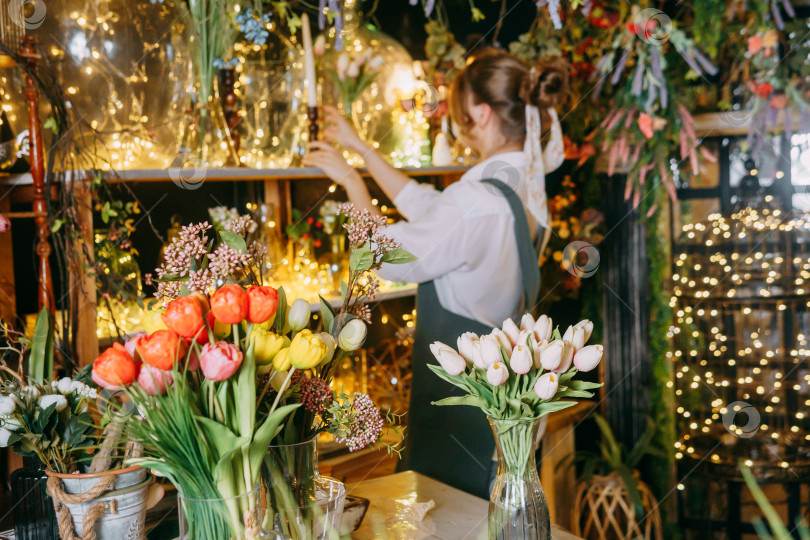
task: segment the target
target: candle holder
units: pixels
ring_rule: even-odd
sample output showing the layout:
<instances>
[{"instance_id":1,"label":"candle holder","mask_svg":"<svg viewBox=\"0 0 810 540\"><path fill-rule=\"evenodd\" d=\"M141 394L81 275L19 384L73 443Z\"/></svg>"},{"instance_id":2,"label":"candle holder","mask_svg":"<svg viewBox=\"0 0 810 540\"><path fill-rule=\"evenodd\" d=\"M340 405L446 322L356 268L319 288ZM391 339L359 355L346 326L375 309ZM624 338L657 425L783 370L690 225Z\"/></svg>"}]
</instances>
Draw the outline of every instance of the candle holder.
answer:
<instances>
[{"instance_id":1,"label":"candle holder","mask_svg":"<svg viewBox=\"0 0 810 540\"><path fill-rule=\"evenodd\" d=\"M308 106L307 109L307 115L309 122L309 140L310 142L318 140L318 134L319 130L318 125L318 107Z\"/></svg>"}]
</instances>

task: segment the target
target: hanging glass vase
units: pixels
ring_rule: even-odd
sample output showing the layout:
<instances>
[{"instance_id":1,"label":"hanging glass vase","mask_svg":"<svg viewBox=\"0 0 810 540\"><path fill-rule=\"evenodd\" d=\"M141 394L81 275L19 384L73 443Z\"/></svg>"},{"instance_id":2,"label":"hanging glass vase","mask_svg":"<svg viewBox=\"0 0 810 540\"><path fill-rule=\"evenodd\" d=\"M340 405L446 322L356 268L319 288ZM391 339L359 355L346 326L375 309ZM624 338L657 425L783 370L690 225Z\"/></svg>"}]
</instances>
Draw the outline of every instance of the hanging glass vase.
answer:
<instances>
[{"instance_id":1,"label":"hanging glass vase","mask_svg":"<svg viewBox=\"0 0 810 540\"><path fill-rule=\"evenodd\" d=\"M186 497L182 493L178 494L179 528L179 540L252 540L276 538L278 536L267 532L262 528L263 515L262 511L261 488L258 486L248 493L228 498L202 499Z\"/></svg>"},{"instance_id":2,"label":"hanging glass vase","mask_svg":"<svg viewBox=\"0 0 810 540\"><path fill-rule=\"evenodd\" d=\"M314 438L309 441L295 444L270 446L266 455L263 477L267 494L268 511L265 518L265 528L274 530L294 540L338 540L340 533L340 523L346 496L346 487L340 481L327 477L323 477L318 473L317 450L317 440ZM272 519L273 527L269 526Z\"/></svg>"},{"instance_id":3,"label":"hanging glass vase","mask_svg":"<svg viewBox=\"0 0 810 540\"><path fill-rule=\"evenodd\" d=\"M39 25L26 31L36 37L48 59L49 68L62 87L67 105L77 125L70 135L94 158L93 166L105 169L165 168L176 154L179 130L184 121L189 84L192 79L186 4L177 0L168 0L158 3L142 0L61 0L47 3L47 14ZM22 70L14 69L3 73L2 82L11 101L3 101L7 116L15 133L28 128L28 116L22 89ZM55 167L83 168L90 165L79 156L57 156ZM45 98L40 103L39 117L43 119L53 115ZM72 164L66 161L69 157L80 161Z\"/></svg>"},{"instance_id":4,"label":"hanging glass vase","mask_svg":"<svg viewBox=\"0 0 810 540\"><path fill-rule=\"evenodd\" d=\"M495 438L498 458L497 474L490 496L488 524L489 539L506 540L529 539L550 540L550 521L547 503L540 481L535 460L535 454L541 418L527 418L515 420L498 420L490 418L489 421Z\"/></svg>"},{"instance_id":5,"label":"hanging glass vase","mask_svg":"<svg viewBox=\"0 0 810 540\"><path fill-rule=\"evenodd\" d=\"M320 103L334 105L352 120L360 136L389 160L405 145L421 144L420 136L428 137L421 130L411 133L399 117L395 118L395 112L400 111L403 95L413 91L416 85L412 59L404 47L392 38L376 29L372 24L364 23L359 13L356 0L343 0L343 29L341 33L342 49L338 50L336 42L338 37L337 30L333 27L329 29L325 52L318 63ZM357 78L354 72L356 68L374 76L369 85L362 90L356 98L348 97L341 90L341 80L351 80ZM363 160L356 154L344 152L351 165L360 166Z\"/></svg>"},{"instance_id":6,"label":"hanging glass vase","mask_svg":"<svg viewBox=\"0 0 810 540\"><path fill-rule=\"evenodd\" d=\"M306 124L306 108L302 102L304 85L303 62L303 51L280 32L276 24L271 22L266 27L268 34L264 45L240 42L235 45L235 55L242 60L237 67L237 78L235 91L240 103L239 122L236 131L240 141L240 159L243 164L256 168L289 168L296 155L304 153L301 144L302 129Z\"/></svg>"}]
</instances>

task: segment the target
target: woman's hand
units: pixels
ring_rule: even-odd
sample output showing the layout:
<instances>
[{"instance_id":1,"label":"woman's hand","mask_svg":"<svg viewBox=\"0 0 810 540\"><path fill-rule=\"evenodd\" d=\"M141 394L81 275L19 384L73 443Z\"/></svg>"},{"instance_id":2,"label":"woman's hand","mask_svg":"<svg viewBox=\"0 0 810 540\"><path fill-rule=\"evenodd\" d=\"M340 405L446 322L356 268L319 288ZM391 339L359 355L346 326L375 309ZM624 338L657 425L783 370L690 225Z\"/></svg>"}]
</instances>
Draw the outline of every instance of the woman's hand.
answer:
<instances>
[{"instance_id":1,"label":"woman's hand","mask_svg":"<svg viewBox=\"0 0 810 540\"><path fill-rule=\"evenodd\" d=\"M356 170L348 164L339 151L331 145L322 141L314 141L309 143L307 147L309 151L303 158L303 164L307 166L319 168L331 179L336 183L345 187L347 183L353 182L361 178Z\"/></svg>"},{"instance_id":2,"label":"woman's hand","mask_svg":"<svg viewBox=\"0 0 810 540\"><path fill-rule=\"evenodd\" d=\"M353 125L334 107L326 105L321 108L324 113L324 125L323 136L325 141L339 144L360 154L366 145L356 131Z\"/></svg>"}]
</instances>

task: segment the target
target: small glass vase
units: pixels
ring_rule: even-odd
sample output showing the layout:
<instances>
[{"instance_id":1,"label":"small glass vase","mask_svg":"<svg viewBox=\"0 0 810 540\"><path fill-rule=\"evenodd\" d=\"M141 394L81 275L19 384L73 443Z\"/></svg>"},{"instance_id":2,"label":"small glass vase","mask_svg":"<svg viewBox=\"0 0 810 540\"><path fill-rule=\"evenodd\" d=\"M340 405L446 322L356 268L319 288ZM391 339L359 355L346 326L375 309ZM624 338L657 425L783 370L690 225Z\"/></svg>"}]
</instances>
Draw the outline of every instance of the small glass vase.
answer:
<instances>
[{"instance_id":1,"label":"small glass vase","mask_svg":"<svg viewBox=\"0 0 810 540\"><path fill-rule=\"evenodd\" d=\"M10 475L11 496L14 502L13 511L14 533L17 540L53 540L59 538L58 525L51 497L47 495L46 488L47 477L42 469L28 465L13 471Z\"/></svg>"},{"instance_id":2,"label":"small glass vase","mask_svg":"<svg viewBox=\"0 0 810 540\"><path fill-rule=\"evenodd\" d=\"M541 485L535 458L535 454L541 418L528 418L516 420L498 420L490 418L489 420L496 442L498 461L497 475L490 495L488 522L489 539L503 540L530 539L550 540L550 520L546 498Z\"/></svg>"},{"instance_id":3,"label":"small glass vase","mask_svg":"<svg viewBox=\"0 0 810 540\"><path fill-rule=\"evenodd\" d=\"M178 494L179 529L179 540L251 540L277 538L273 533L269 533L262 528L261 486L256 486L251 492L228 498L201 499L186 497L181 493Z\"/></svg>"},{"instance_id":4,"label":"small glass vase","mask_svg":"<svg viewBox=\"0 0 810 540\"><path fill-rule=\"evenodd\" d=\"M196 169L218 167L239 166L239 161L235 144L230 133L217 84L214 88L214 92L204 97L197 87L187 121L183 126L180 138L181 144L177 155L169 167L174 168L192 168ZM189 190L197 188L183 185Z\"/></svg>"},{"instance_id":5,"label":"small glass vase","mask_svg":"<svg viewBox=\"0 0 810 540\"><path fill-rule=\"evenodd\" d=\"M340 535L340 524L346 497L346 486L335 479L319 476L317 460L317 439L297 444L270 446L266 455L263 476L266 491L268 511L265 517L265 528L271 528L269 522L271 518L273 530L293 540L337 540Z\"/></svg>"}]
</instances>

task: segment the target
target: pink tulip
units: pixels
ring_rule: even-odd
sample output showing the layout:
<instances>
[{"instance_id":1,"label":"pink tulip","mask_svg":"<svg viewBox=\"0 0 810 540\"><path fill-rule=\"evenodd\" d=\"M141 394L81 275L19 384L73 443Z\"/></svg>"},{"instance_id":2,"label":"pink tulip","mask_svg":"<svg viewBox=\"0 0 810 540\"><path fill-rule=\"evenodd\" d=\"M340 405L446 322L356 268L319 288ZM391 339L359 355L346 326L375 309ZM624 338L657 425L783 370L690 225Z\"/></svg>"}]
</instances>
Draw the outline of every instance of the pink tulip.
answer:
<instances>
[{"instance_id":1,"label":"pink tulip","mask_svg":"<svg viewBox=\"0 0 810 540\"><path fill-rule=\"evenodd\" d=\"M494 362L487 370L487 379L490 384L497 387L505 383L509 376L508 368L506 366L503 362Z\"/></svg>"},{"instance_id":2,"label":"pink tulip","mask_svg":"<svg viewBox=\"0 0 810 540\"><path fill-rule=\"evenodd\" d=\"M533 328L533 332L538 341L546 340L547 341L551 339L553 331L552 319L545 315L541 315L536 321Z\"/></svg>"},{"instance_id":3,"label":"pink tulip","mask_svg":"<svg viewBox=\"0 0 810 540\"><path fill-rule=\"evenodd\" d=\"M199 355L196 349L193 346L189 354L188 359L187 371L192 372L197 370L200 368L200 364Z\"/></svg>"},{"instance_id":4,"label":"pink tulip","mask_svg":"<svg viewBox=\"0 0 810 540\"><path fill-rule=\"evenodd\" d=\"M125 348L132 358L139 359L140 355L136 354L137 346L141 338L148 334L145 332L138 332L125 342Z\"/></svg>"},{"instance_id":5,"label":"pink tulip","mask_svg":"<svg viewBox=\"0 0 810 540\"><path fill-rule=\"evenodd\" d=\"M203 346L199 359L202 371L205 377L211 380L218 381L224 381L231 377L240 367L243 359L243 354L235 345L224 342L217 342L214 345L210 343Z\"/></svg>"},{"instance_id":6,"label":"pink tulip","mask_svg":"<svg viewBox=\"0 0 810 540\"><path fill-rule=\"evenodd\" d=\"M147 364L143 364L138 376L137 382L144 390L148 395L160 395L164 393L168 387L173 384L173 378L170 372L157 369Z\"/></svg>"},{"instance_id":7,"label":"pink tulip","mask_svg":"<svg viewBox=\"0 0 810 540\"><path fill-rule=\"evenodd\" d=\"M574 365L579 371L586 372L590 371L597 367L602 359L604 350L603 345L597 344L584 347L575 354L573 361Z\"/></svg>"},{"instance_id":8,"label":"pink tulip","mask_svg":"<svg viewBox=\"0 0 810 540\"><path fill-rule=\"evenodd\" d=\"M540 367L548 371L556 371L562 363L565 353L566 345L564 341L560 340L555 340L549 343L541 342L544 343L540 346L539 361Z\"/></svg>"},{"instance_id":9,"label":"pink tulip","mask_svg":"<svg viewBox=\"0 0 810 540\"><path fill-rule=\"evenodd\" d=\"M507 356L511 355L513 347L510 339L505 332L495 327L492 331L490 335L496 338L497 340L506 352Z\"/></svg>"},{"instance_id":10,"label":"pink tulip","mask_svg":"<svg viewBox=\"0 0 810 540\"><path fill-rule=\"evenodd\" d=\"M535 324L535 321L533 317L530 313L527 313L522 316L520 326L520 330L532 330Z\"/></svg>"},{"instance_id":11,"label":"pink tulip","mask_svg":"<svg viewBox=\"0 0 810 540\"><path fill-rule=\"evenodd\" d=\"M468 362L474 362L473 344L479 340L478 336L471 332L464 332L457 340L458 351Z\"/></svg>"},{"instance_id":12,"label":"pink tulip","mask_svg":"<svg viewBox=\"0 0 810 540\"><path fill-rule=\"evenodd\" d=\"M502 362L503 358L501 354L501 345L497 338L491 335L481 336L479 341L480 345L480 349L481 361L485 369L487 369L494 364L498 362Z\"/></svg>"},{"instance_id":13,"label":"pink tulip","mask_svg":"<svg viewBox=\"0 0 810 540\"><path fill-rule=\"evenodd\" d=\"M554 373L544 373L537 381L534 386L535 394L540 398L546 400L553 398L558 388L559 382L558 376Z\"/></svg>"},{"instance_id":14,"label":"pink tulip","mask_svg":"<svg viewBox=\"0 0 810 540\"><path fill-rule=\"evenodd\" d=\"M570 369L575 351L573 345L567 341L563 341L564 345L564 348L562 352L560 364L557 368L552 370L557 373L564 373Z\"/></svg>"}]
</instances>

